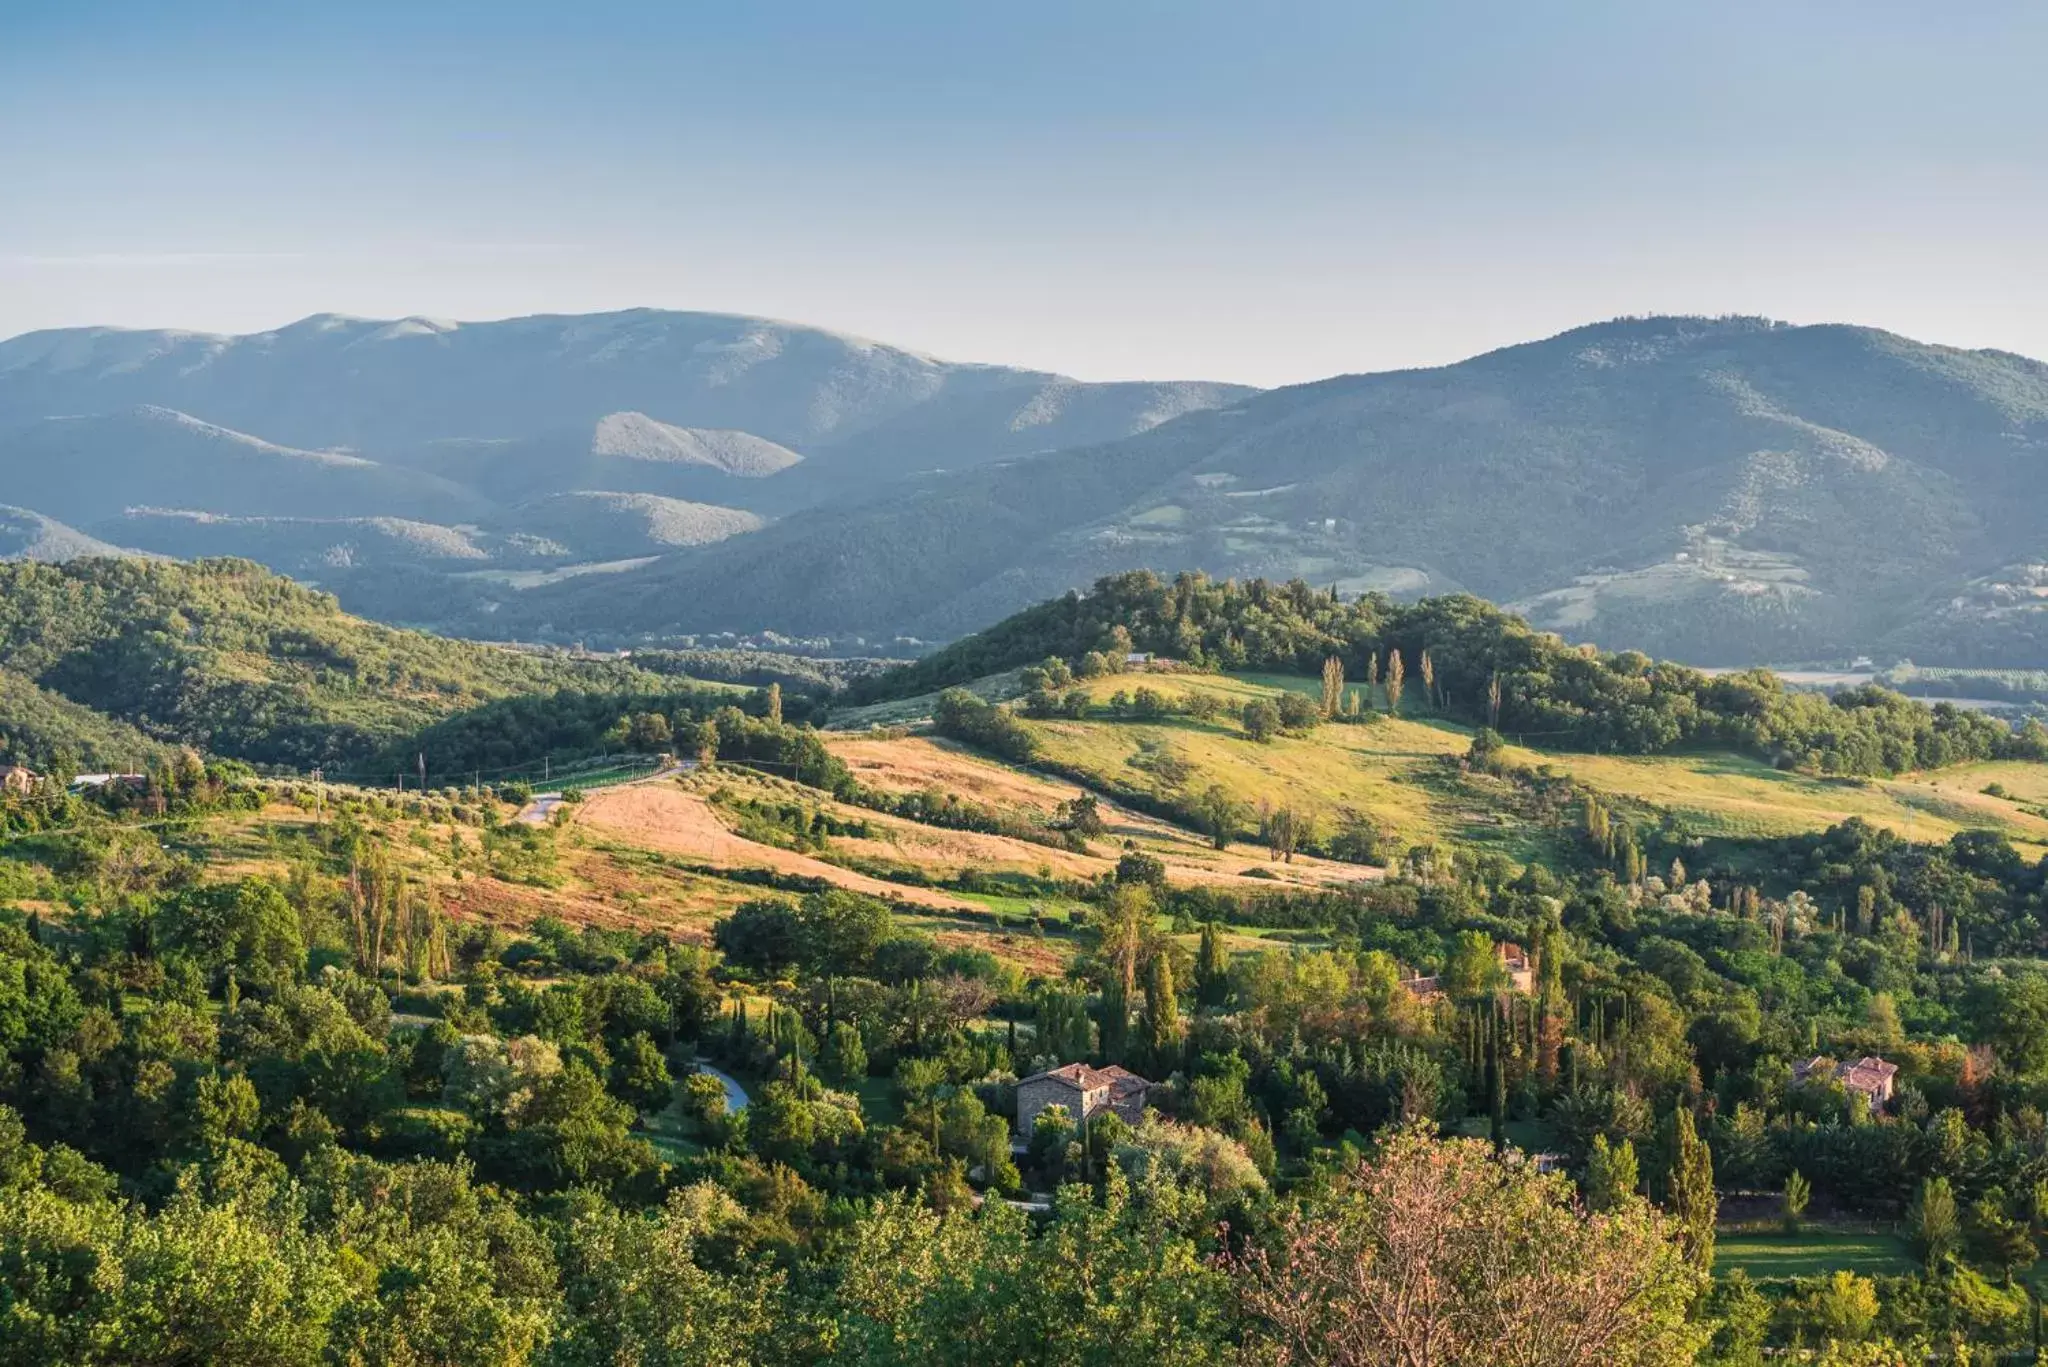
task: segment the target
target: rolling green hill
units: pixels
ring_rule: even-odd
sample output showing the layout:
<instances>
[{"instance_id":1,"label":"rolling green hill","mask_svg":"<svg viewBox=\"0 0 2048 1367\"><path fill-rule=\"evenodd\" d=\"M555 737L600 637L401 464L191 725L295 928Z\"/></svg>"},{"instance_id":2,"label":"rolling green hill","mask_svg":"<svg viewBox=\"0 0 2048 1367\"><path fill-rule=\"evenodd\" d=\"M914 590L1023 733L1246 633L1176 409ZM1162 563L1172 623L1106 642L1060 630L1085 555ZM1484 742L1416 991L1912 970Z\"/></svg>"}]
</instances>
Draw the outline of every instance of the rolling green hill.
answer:
<instances>
[{"instance_id":1,"label":"rolling green hill","mask_svg":"<svg viewBox=\"0 0 2048 1367\"><path fill-rule=\"evenodd\" d=\"M10 670L0 669L0 766L19 764L43 774L69 766L75 771L141 772L141 767L164 757L171 750L164 742L51 691Z\"/></svg>"},{"instance_id":2,"label":"rolling green hill","mask_svg":"<svg viewBox=\"0 0 2048 1367\"><path fill-rule=\"evenodd\" d=\"M576 662L398 630L345 615L331 599L243 561L161 562L94 559L57 564L0 564L0 655L10 676L34 685L32 692L15 685L0 725L13 723L15 701L78 732L78 743L120 751L135 733L233 758L292 765L345 764L429 723L491 699L564 687L619 688L646 677L619 665Z\"/></svg>"},{"instance_id":3,"label":"rolling green hill","mask_svg":"<svg viewBox=\"0 0 2048 1367\"><path fill-rule=\"evenodd\" d=\"M1169 583L1142 570L1104 578L1087 594L1051 599L913 664L855 685L852 702L910 697L1053 657L1085 676L1117 670L1132 650L1204 668L1276 671L1307 676L1331 666L1353 684L1405 674L1408 696L1440 715L1569 749L1630 755L1727 748L1782 767L1837 774L1873 775L2007 757L2048 758L2048 730L2033 722L2017 733L2007 723L1950 705L1924 706L1877 686L1846 690L1831 697L1793 691L1766 669L1714 676L1631 651L1607 654L1575 646L1471 595L1450 595L1402 605L1375 593L1347 601L1297 580L1286 584L1220 582L1184 573ZM1030 700L1041 715L1059 711L1056 688Z\"/></svg>"}]
</instances>

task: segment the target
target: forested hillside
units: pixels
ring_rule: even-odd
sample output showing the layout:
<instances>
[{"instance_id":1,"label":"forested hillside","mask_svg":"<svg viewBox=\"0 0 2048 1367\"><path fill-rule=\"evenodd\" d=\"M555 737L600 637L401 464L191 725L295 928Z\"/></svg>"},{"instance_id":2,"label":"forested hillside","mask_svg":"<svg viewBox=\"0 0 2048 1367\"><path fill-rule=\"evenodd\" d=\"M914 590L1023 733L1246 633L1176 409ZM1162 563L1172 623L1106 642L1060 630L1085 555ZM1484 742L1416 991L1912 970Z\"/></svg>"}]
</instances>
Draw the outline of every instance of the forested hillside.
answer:
<instances>
[{"instance_id":1,"label":"forested hillside","mask_svg":"<svg viewBox=\"0 0 2048 1367\"><path fill-rule=\"evenodd\" d=\"M430 722L489 699L562 687L621 688L640 676L620 666L573 662L386 628L343 614L329 596L305 589L245 561L181 563L83 559L59 565L0 564L0 674L35 685L9 689L25 710L5 714L22 762L48 758L57 746L69 744L80 758L128 749L135 734L228 757L299 766L347 764Z\"/></svg>"},{"instance_id":2,"label":"forested hillside","mask_svg":"<svg viewBox=\"0 0 2048 1367\"><path fill-rule=\"evenodd\" d=\"M928 740L885 734L830 739L775 719L772 693L701 719L649 694L627 729L690 726L710 768L581 796L538 825L513 820L524 795L469 788L399 795L255 780L181 756L119 794L0 794L0 1360L107 1367L145 1361L723 1364L1375 1363L1426 1344L1457 1362L1560 1367L1977 1361L2026 1351L2048 1091L2048 865L1987 830L1916 844L1858 821L1794 837L1699 836L1638 803L1613 807L1446 723L1320 714L1310 692L1162 671L1096 678L1081 713L1036 725L1203 734L1248 758L1270 798L1256 839L1227 826L1201 837ZM1409 757L1404 787L1443 790L1565 839L1526 863L1464 842L1312 835L1277 780L1357 742ZM1079 1115L1036 1090L1074 1066L1124 1101ZM474 709L450 735L490 736L533 724L517 702ZM1240 689L1243 726L1194 706L1194 687ZM2006 782L2048 794L2040 766L2006 764ZM1432 727L1474 744L1414 759ZM1444 1290L1421 1307L1405 1299L1418 1277Z\"/></svg>"},{"instance_id":3,"label":"forested hillside","mask_svg":"<svg viewBox=\"0 0 2048 1367\"><path fill-rule=\"evenodd\" d=\"M1827 697L1788 690L1769 670L1711 676L1634 652L1607 654L1569 644L1478 598L1456 595L1402 604L1376 593L1347 600L1304 583L1218 582L1187 572L1168 582L1144 570L1103 579L1089 592L1049 600L916 663L854 685L854 700L913 696L1054 656L1085 674L1111 672L1133 650L1205 668L1317 675L1332 662L1339 680L1370 684L1401 678L1429 710L1558 747L1640 755L1716 746L1829 773L1878 774L2004 757L2048 759L2048 732L2034 722L2017 735L2006 723L1941 703L1931 707L1872 686Z\"/></svg>"},{"instance_id":4,"label":"forested hillside","mask_svg":"<svg viewBox=\"0 0 2048 1367\"><path fill-rule=\"evenodd\" d=\"M10 670L0 669L0 765L19 764L38 772L64 776L81 771L140 772L169 753L168 743L45 688Z\"/></svg>"}]
</instances>

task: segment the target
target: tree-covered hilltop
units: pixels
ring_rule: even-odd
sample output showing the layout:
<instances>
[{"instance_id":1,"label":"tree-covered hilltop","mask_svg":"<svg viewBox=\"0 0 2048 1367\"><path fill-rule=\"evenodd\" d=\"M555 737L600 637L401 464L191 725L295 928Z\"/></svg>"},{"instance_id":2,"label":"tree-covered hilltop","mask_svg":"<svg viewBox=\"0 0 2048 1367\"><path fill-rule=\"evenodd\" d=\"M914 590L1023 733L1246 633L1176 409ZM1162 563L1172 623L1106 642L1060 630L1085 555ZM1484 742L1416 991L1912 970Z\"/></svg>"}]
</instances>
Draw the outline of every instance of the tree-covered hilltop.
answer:
<instances>
[{"instance_id":1,"label":"tree-covered hilltop","mask_svg":"<svg viewBox=\"0 0 2048 1367\"><path fill-rule=\"evenodd\" d=\"M1882 774L1996 757L2048 758L2048 734L2037 723L2018 733L1997 720L1947 705L1925 706L1883 689L1866 686L1830 697L1792 691L1766 669L1712 675L1631 652L1603 653L1533 629L1521 618L1467 594L1400 603L1378 593L1348 599L1302 582L1218 581L1190 572L1166 580L1146 570L1102 578L1090 591L1046 601L911 665L854 685L849 695L861 700L912 696L1057 656L1081 672L1121 669L1127 652L1150 653L1200 668L1319 674L1331 659L1354 686L1401 675L1411 706L1562 747L1642 755L1707 745L1739 749L1785 764L1844 774Z\"/></svg>"},{"instance_id":2,"label":"tree-covered hilltop","mask_svg":"<svg viewBox=\"0 0 2048 1367\"><path fill-rule=\"evenodd\" d=\"M10 670L0 669L0 767L16 764L61 777L68 772L111 770L140 773L142 766L165 758L170 747L136 729L59 695Z\"/></svg>"},{"instance_id":3,"label":"tree-covered hilltop","mask_svg":"<svg viewBox=\"0 0 2048 1367\"><path fill-rule=\"evenodd\" d=\"M60 564L0 564L0 660L9 674L33 683L36 693L9 686L0 724L13 760L47 763L60 746L113 755L133 733L255 763L346 765L427 724L494 698L566 687L621 688L653 680L626 667L523 653L376 625L342 613L332 599L243 561L162 562L92 559Z\"/></svg>"}]
</instances>

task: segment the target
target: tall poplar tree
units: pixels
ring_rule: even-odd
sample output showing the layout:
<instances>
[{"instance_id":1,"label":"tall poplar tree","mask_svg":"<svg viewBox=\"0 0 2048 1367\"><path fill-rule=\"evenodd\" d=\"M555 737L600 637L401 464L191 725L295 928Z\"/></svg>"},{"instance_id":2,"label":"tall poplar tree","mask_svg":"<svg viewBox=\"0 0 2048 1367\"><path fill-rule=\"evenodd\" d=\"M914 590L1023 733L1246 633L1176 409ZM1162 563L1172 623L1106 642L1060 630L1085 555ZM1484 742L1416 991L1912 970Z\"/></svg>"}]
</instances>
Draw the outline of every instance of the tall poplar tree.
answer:
<instances>
[{"instance_id":1,"label":"tall poplar tree","mask_svg":"<svg viewBox=\"0 0 2048 1367\"><path fill-rule=\"evenodd\" d=\"M1220 931L1216 922L1210 921L1202 927L1197 953L1195 982L1198 1000L1205 1006L1221 1006L1227 998L1228 992L1227 960L1221 943Z\"/></svg>"},{"instance_id":2,"label":"tall poplar tree","mask_svg":"<svg viewBox=\"0 0 2048 1367\"><path fill-rule=\"evenodd\" d=\"M1175 1059L1180 1047L1181 1022L1171 962L1167 953L1154 953L1150 962L1145 987L1145 1023L1151 1058L1155 1065Z\"/></svg>"},{"instance_id":3,"label":"tall poplar tree","mask_svg":"<svg viewBox=\"0 0 2048 1367\"><path fill-rule=\"evenodd\" d=\"M1712 1272L1718 1200L1715 1190L1711 1152L1707 1143L1698 1136L1691 1110L1682 1104L1673 1111L1672 1163L1668 1185L1668 1207L1678 1226L1677 1239L1688 1261L1701 1272Z\"/></svg>"}]
</instances>

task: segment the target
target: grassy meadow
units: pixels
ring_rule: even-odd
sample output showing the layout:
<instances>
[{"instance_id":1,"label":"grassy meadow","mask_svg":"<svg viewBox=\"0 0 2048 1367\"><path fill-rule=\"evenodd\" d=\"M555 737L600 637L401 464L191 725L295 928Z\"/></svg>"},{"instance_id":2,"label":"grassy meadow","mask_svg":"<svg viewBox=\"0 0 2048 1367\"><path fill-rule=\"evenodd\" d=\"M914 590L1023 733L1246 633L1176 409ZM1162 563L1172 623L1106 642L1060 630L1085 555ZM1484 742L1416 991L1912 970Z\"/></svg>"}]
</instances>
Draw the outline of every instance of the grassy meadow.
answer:
<instances>
[{"instance_id":1,"label":"grassy meadow","mask_svg":"<svg viewBox=\"0 0 2048 1367\"><path fill-rule=\"evenodd\" d=\"M1363 812L1407 843L1434 841L1489 846L1523 859L1542 855L1541 838L1499 810L1482 783L1461 779L1440 762L1468 747L1472 729L1432 717L1411 685L1399 719L1380 713L1369 723L1325 725L1310 735L1248 743L1235 715L1247 700L1288 690L1319 697L1319 680L1268 674L1228 676L1149 674L1094 680L1085 685L1094 704L1142 685L1177 700L1197 691L1213 694L1229 709L1211 722L1180 716L1145 722L1098 719L1030 722L1047 761L1111 787L1135 788L1163 798L1172 790L1173 756L1194 771L1178 785L1191 792L1216 782L1245 804L1289 802L1330 817L1345 807ZM1691 832L1706 837L1766 838L1818 831L1856 816L1913 840L1945 840L1966 829L1997 830L2032 858L2048 850L2048 766L2019 762L1982 763L1890 779L1834 778L1777 770L1753 758L1727 753L1639 757L1590 754L1511 746L1514 761L1538 769L1549 766L1627 806L1673 813Z\"/></svg>"},{"instance_id":2,"label":"grassy meadow","mask_svg":"<svg viewBox=\"0 0 2048 1367\"><path fill-rule=\"evenodd\" d=\"M1738 1269L1754 1281L1819 1276L1845 1270L1864 1276L1898 1275L1917 1271L1918 1265L1905 1243L1894 1234L1811 1227L1795 1235L1777 1231L1753 1232L1723 1232L1716 1237L1714 1271L1722 1277Z\"/></svg>"}]
</instances>

